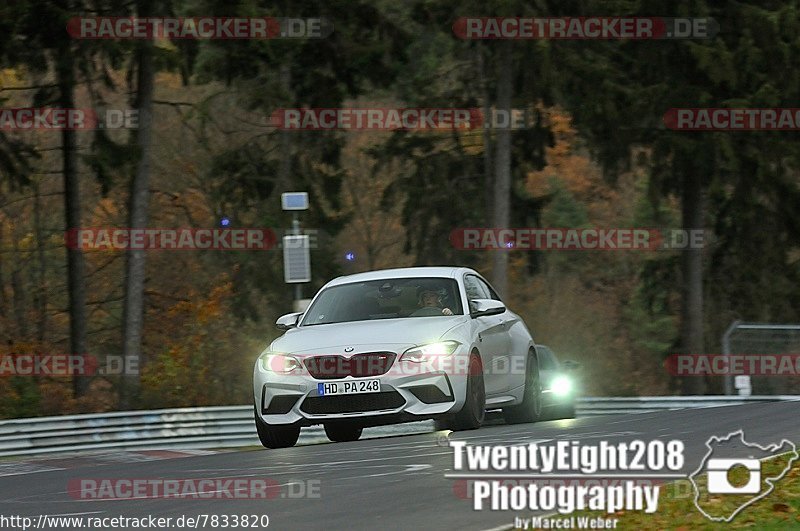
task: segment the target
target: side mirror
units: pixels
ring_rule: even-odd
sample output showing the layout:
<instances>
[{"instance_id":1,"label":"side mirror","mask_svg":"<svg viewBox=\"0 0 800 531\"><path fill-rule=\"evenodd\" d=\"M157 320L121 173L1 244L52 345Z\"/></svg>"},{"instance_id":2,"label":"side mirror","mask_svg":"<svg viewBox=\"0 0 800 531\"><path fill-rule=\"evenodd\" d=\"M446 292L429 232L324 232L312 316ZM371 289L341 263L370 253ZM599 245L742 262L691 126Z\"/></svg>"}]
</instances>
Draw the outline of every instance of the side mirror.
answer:
<instances>
[{"instance_id":1,"label":"side mirror","mask_svg":"<svg viewBox=\"0 0 800 531\"><path fill-rule=\"evenodd\" d=\"M475 299L470 302L470 315L474 318L482 316L487 316L500 314L506 311L505 305L500 301L492 299Z\"/></svg>"},{"instance_id":2,"label":"side mirror","mask_svg":"<svg viewBox=\"0 0 800 531\"><path fill-rule=\"evenodd\" d=\"M286 314L277 319L276 323L276 327L280 330L288 330L296 327L303 312L296 312L294 313Z\"/></svg>"},{"instance_id":3,"label":"side mirror","mask_svg":"<svg viewBox=\"0 0 800 531\"><path fill-rule=\"evenodd\" d=\"M569 371L573 371L578 369L582 366L581 365L580 363L572 360L566 360L562 362L561 361L561 365L564 370Z\"/></svg>"}]
</instances>

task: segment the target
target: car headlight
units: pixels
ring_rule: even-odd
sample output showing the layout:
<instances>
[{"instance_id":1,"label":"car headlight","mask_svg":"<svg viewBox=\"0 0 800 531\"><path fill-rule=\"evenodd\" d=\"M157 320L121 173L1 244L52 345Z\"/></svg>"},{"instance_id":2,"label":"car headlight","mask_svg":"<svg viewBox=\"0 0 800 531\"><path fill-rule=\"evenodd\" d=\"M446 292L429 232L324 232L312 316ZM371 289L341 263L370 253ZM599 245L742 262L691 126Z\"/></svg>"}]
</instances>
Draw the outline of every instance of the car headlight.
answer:
<instances>
[{"instance_id":1,"label":"car headlight","mask_svg":"<svg viewBox=\"0 0 800 531\"><path fill-rule=\"evenodd\" d=\"M260 356L261 365L264 370L281 374L289 374L302 369L302 364L300 360L293 356L280 353L267 353Z\"/></svg>"},{"instance_id":2,"label":"car headlight","mask_svg":"<svg viewBox=\"0 0 800 531\"><path fill-rule=\"evenodd\" d=\"M551 390L555 395L560 396L565 396L571 393L573 388L573 384L571 379L562 375L560 375L555 377L552 381L551 386Z\"/></svg>"},{"instance_id":3,"label":"car headlight","mask_svg":"<svg viewBox=\"0 0 800 531\"><path fill-rule=\"evenodd\" d=\"M400 359L402 360L420 362L427 358L438 356L449 355L453 354L460 345L460 343L453 341L443 341L410 348L403 353Z\"/></svg>"}]
</instances>

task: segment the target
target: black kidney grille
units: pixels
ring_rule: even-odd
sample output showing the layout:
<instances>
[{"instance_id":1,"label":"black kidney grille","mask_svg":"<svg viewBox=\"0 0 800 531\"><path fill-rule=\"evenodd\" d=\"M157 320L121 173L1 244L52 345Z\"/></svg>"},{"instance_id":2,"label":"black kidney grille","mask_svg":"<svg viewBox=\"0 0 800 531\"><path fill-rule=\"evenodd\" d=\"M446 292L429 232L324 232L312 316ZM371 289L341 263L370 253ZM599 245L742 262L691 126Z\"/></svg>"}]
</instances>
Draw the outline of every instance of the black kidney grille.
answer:
<instances>
[{"instance_id":1,"label":"black kidney grille","mask_svg":"<svg viewBox=\"0 0 800 531\"><path fill-rule=\"evenodd\" d=\"M373 352L369 353L360 353L348 358L338 355L314 356L305 359L304 364L309 372L314 378L323 380L340 379L348 376L357 377L363 377L378 376L384 374L388 371L396 357L396 353L388 352Z\"/></svg>"}]
</instances>

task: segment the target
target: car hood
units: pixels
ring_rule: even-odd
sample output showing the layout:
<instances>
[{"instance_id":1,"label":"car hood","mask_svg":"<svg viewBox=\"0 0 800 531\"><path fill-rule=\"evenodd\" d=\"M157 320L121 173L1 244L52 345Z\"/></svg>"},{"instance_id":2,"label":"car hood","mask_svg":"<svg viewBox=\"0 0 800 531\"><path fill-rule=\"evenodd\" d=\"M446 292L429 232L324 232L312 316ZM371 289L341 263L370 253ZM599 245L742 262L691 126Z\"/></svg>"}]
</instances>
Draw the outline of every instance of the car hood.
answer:
<instances>
[{"instance_id":1,"label":"car hood","mask_svg":"<svg viewBox=\"0 0 800 531\"><path fill-rule=\"evenodd\" d=\"M437 341L447 332L465 321L469 317L461 315L449 317L421 317L350 322L308 326L291 329L271 343L269 351L297 354L326 354L335 353L348 346L356 347L355 352L360 351L359 346L382 346L398 350L421 344Z\"/></svg>"}]
</instances>

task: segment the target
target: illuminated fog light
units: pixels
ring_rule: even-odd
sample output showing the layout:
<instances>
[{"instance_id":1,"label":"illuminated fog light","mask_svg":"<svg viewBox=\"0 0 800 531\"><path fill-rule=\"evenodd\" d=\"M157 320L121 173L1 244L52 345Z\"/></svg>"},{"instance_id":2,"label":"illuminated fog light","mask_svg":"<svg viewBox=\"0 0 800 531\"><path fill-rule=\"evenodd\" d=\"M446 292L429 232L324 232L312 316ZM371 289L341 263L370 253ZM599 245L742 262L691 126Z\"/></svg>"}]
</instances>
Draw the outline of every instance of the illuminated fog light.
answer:
<instances>
[{"instance_id":1,"label":"illuminated fog light","mask_svg":"<svg viewBox=\"0 0 800 531\"><path fill-rule=\"evenodd\" d=\"M571 393L573 386L572 381L568 378L564 376L558 376L552 380L551 390L554 394L558 396L565 396Z\"/></svg>"}]
</instances>

